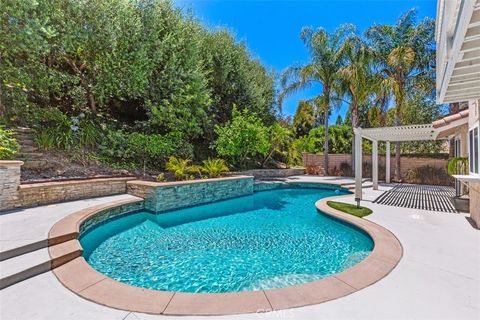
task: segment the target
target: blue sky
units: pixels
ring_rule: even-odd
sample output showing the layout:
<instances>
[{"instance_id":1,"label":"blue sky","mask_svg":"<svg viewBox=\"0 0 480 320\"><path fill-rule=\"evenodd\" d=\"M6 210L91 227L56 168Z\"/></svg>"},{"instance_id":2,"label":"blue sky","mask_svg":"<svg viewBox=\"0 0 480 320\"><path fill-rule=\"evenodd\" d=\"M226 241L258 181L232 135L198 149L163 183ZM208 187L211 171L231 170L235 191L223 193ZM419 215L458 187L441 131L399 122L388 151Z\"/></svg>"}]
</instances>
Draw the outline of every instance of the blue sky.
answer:
<instances>
[{"instance_id":1,"label":"blue sky","mask_svg":"<svg viewBox=\"0 0 480 320\"><path fill-rule=\"evenodd\" d=\"M382 0L374 1L320 0L314 1L246 0L174 0L176 5L186 10L192 9L194 15L204 23L208 28L225 27L232 31L238 40L245 41L253 56L261 60L264 65L279 72L292 65L308 61L308 53L299 37L302 26L324 27L330 32L342 23L354 23L361 32L373 24L393 24L402 13L411 8L417 8L418 19L428 16L435 19L436 11L436 0ZM294 115L299 100L313 97L319 94L321 87L316 87L291 96L284 103L282 112L286 115ZM339 113L344 117L348 107L344 105L338 110L333 112L330 118L330 122L335 122Z\"/></svg>"}]
</instances>

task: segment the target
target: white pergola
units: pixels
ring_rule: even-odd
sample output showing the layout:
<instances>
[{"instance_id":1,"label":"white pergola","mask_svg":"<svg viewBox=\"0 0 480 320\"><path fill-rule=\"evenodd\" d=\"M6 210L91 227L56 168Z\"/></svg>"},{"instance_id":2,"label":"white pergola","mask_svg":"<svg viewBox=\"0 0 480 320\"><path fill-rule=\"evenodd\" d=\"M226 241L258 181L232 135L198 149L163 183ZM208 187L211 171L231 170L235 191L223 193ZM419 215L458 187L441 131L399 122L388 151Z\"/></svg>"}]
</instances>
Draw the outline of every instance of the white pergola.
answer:
<instances>
[{"instance_id":1,"label":"white pergola","mask_svg":"<svg viewBox=\"0 0 480 320\"><path fill-rule=\"evenodd\" d=\"M362 139L365 138L372 141L372 173L373 189L378 191L378 142L386 142L386 182L390 183L390 142L422 141L431 140L436 140L439 132L432 124L422 124L420 125L415 125L388 127L372 128L362 129L364 128L354 128L355 140L355 197L358 202L362 199Z\"/></svg>"}]
</instances>

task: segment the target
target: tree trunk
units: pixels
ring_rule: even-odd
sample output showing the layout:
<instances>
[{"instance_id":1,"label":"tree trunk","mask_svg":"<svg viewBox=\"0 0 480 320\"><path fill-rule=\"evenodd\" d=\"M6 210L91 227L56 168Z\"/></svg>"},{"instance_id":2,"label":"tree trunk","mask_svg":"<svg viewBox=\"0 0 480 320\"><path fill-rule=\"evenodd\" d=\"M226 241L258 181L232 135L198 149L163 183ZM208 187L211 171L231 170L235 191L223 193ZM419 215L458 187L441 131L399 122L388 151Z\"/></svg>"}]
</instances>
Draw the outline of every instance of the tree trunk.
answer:
<instances>
[{"instance_id":1,"label":"tree trunk","mask_svg":"<svg viewBox=\"0 0 480 320\"><path fill-rule=\"evenodd\" d=\"M355 164L355 139L354 128L358 128L358 106L356 102L357 101L352 100L351 105L351 115L352 135L352 150L351 155L352 153L351 164L352 172L354 172Z\"/></svg>"},{"instance_id":2,"label":"tree trunk","mask_svg":"<svg viewBox=\"0 0 480 320\"><path fill-rule=\"evenodd\" d=\"M324 175L328 177L329 167L329 145L328 140L329 136L328 131L328 119L329 107L327 106L324 111L325 122L324 126L325 130L325 134L324 151Z\"/></svg>"},{"instance_id":3,"label":"tree trunk","mask_svg":"<svg viewBox=\"0 0 480 320\"><path fill-rule=\"evenodd\" d=\"M86 97L88 101L89 108L93 111L96 111L96 104L95 99L90 87L90 84L87 77L85 75L82 70L84 67L85 63L78 67L74 61L68 58L64 58L67 63L72 69L80 78L80 82L86 93Z\"/></svg>"},{"instance_id":4,"label":"tree trunk","mask_svg":"<svg viewBox=\"0 0 480 320\"><path fill-rule=\"evenodd\" d=\"M264 168L266 163L270 159L273 154L275 150L275 149L272 148L267 154L264 158L262 162L261 163L261 168Z\"/></svg>"}]
</instances>

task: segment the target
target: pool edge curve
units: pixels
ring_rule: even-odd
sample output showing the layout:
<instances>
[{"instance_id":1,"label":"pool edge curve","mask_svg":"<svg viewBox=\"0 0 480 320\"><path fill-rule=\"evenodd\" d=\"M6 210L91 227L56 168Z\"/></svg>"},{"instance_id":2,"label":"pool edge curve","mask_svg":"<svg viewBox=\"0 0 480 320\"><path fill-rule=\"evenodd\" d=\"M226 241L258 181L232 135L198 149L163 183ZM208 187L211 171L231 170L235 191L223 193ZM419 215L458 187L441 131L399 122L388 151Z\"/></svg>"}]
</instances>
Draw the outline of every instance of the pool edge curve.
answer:
<instances>
[{"instance_id":1,"label":"pool edge curve","mask_svg":"<svg viewBox=\"0 0 480 320\"><path fill-rule=\"evenodd\" d=\"M331 196L318 200L315 204L317 210L326 215L346 222L366 232L373 239L374 247L369 256L357 264L341 272L316 281L275 289L226 293L194 293L159 291L132 286L112 279L96 271L81 256L52 270L58 280L69 290L83 298L96 303L117 309L150 314L177 315L228 315L266 312L293 308L322 303L349 295L373 284L385 277L396 267L403 255L402 245L392 232L374 222L347 214L329 207L327 201L341 199L352 195ZM53 258L52 246L62 239L72 239L81 248L78 238L80 234L80 227L83 222L101 212L124 205L139 203L144 199L136 197L132 199L120 200L96 206L73 213L55 223L49 233L49 253Z\"/></svg>"}]
</instances>

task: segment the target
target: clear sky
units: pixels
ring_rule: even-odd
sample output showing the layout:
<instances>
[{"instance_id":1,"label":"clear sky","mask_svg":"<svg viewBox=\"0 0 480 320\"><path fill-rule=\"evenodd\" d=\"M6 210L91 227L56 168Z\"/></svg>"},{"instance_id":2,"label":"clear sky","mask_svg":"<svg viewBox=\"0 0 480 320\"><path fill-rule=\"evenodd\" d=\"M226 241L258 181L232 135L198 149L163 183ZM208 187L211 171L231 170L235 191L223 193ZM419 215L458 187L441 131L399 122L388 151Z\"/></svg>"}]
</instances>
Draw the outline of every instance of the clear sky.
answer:
<instances>
[{"instance_id":1,"label":"clear sky","mask_svg":"<svg viewBox=\"0 0 480 320\"><path fill-rule=\"evenodd\" d=\"M417 15L419 20L426 16L435 18L436 10L436 0L371 0L367 1L353 0L318 0L314 1L250 0L174 0L176 5L186 10L191 9L196 17L202 21L204 25L210 28L225 27L232 31L238 40L244 40L253 56L261 60L267 67L279 72L292 65L308 61L308 53L299 37L302 26L324 27L330 32L343 23L354 23L361 32L373 24L393 24L402 13L411 8L417 8ZM321 87L316 87L291 96L284 103L282 112L286 115L294 115L299 100L314 97L320 92ZM334 123L339 113L344 117L348 106L343 106L338 110L333 112L329 121Z\"/></svg>"}]
</instances>

